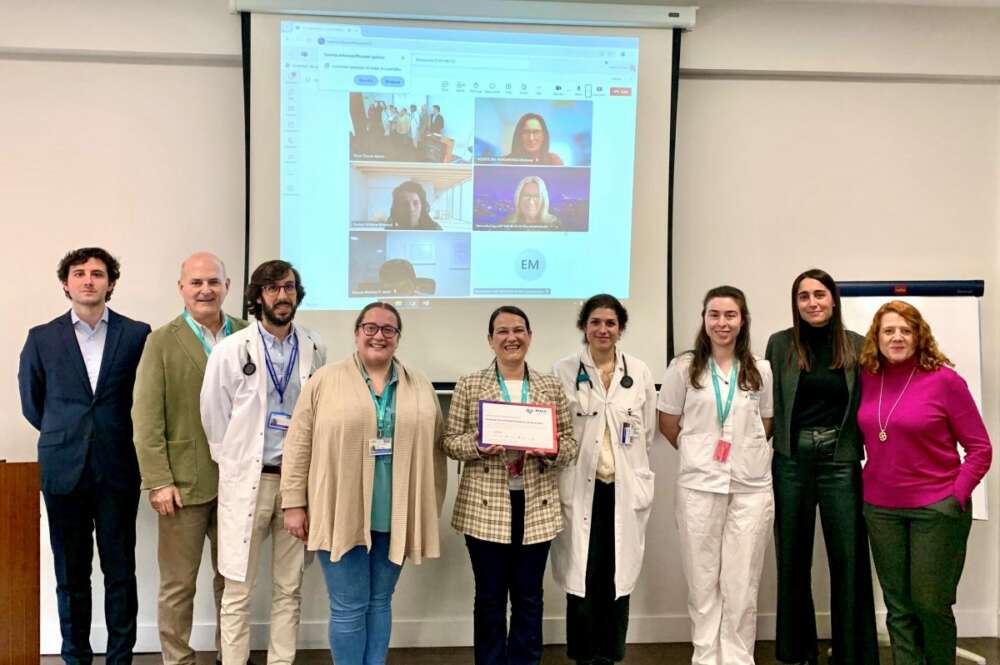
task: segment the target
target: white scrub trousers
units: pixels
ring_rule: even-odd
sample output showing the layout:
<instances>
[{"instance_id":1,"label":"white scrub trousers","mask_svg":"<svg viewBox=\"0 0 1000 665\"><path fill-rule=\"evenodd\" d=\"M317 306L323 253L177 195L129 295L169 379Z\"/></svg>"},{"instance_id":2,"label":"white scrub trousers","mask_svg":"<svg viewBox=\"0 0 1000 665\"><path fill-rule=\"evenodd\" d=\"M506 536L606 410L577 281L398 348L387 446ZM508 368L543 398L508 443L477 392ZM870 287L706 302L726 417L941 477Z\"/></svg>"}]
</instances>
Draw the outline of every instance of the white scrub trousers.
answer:
<instances>
[{"instance_id":1,"label":"white scrub trousers","mask_svg":"<svg viewBox=\"0 0 1000 665\"><path fill-rule=\"evenodd\" d=\"M677 487L675 510L683 568L688 585L688 608L692 623L693 665L754 665L758 590L767 546L770 539L774 516L773 494L769 489L763 492L720 494Z\"/></svg>"}]
</instances>

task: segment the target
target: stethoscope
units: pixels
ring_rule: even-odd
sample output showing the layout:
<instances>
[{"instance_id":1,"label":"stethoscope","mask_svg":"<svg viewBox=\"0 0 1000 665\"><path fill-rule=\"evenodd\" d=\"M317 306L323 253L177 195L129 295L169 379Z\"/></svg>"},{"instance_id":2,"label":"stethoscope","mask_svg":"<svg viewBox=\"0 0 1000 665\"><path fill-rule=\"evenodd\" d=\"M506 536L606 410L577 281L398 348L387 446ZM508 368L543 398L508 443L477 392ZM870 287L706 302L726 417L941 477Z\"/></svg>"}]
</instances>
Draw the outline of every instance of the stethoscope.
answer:
<instances>
[{"instance_id":1,"label":"stethoscope","mask_svg":"<svg viewBox=\"0 0 1000 665\"><path fill-rule=\"evenodd\" d=\"M250 345L253 341L248 339L245 343L246 362L242 367L243 374L249 377L256 373L257 367L250 353ZM312 343L315 354L318 350L318 347L314 341Z\"/></svg>"},{"instance_id":2,"label":"stethoscope","mask_svg":"<svg viewBox=\"0 0 1000 665\"><path fill-rule=\"evenodd\" d=\"M575 383L575 389L579 394L581 382L585 382L589 385L590 391L594 391L594 385L581 358L578 365L578 371ZM627 390L635 384L633 378L629 375L626 358L622 354L622 363L623 375L619 381L619 385ZM581 417L598 415L598 411L592 411L589 407L590 403L590 399L588 396L588 408L584 408L584 412L577 412L577 416Z\"/></svg>"}]
</instances>

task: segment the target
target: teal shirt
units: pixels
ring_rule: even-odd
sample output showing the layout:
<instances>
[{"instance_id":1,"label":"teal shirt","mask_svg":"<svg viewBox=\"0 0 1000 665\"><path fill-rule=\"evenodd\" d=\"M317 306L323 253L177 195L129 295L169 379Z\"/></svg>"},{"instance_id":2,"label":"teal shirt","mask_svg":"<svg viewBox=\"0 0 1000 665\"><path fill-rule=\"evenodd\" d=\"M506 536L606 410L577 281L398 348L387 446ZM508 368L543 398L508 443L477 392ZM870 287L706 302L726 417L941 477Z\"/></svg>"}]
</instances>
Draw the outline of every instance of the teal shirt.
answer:
<instances>
[{"instance_id":1,"label":"teal shirt","mask_svg":"<svg viewBox=\"0 0 1000 665\"><path fill-rule=\"evenodd\" d=\"M390 532L391 527L392 487L392 455L388 454L375 457L375 466L371 515L371 530L381 532ZM382 429L378 434L382 437L392 439L394 435L397 377L394 364L392 365L390 377L384 389L388 393ZM372 387L371 380L364 368L363 364L359 363L362 373L369 388L377 413L379 400Z\"/></svg>"}]
</instances>

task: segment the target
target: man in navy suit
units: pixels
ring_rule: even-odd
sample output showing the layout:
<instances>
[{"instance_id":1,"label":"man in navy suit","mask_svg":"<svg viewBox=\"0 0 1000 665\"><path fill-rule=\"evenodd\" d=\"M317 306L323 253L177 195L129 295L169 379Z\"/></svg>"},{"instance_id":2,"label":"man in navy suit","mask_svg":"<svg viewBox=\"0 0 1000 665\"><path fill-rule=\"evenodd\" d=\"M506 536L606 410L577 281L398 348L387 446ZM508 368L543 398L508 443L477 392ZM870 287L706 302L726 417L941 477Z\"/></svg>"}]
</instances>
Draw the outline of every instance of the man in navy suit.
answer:
<instances>
[{"instance_id":1,"label":"man in navy suit","mask_svg":"<svg viewBox=\"0 0 1000 665\"><path fill-rule=\"evenodd\" d=\"M68 253L59 264L58 275L72 310L50 322L31 329L20 357L18 376L23 415L40 433L38 448L42 490L47 511L57 584L57 594L62 640L61 656L67 665L89 665L94 658L89 639L91 624L91 566L95 533L105 585L105 615L108 634L106 662L110 665L131 664L136 635L137 596L135 570L136 518L140 489L140 477L132 436L131 405L136 370L150 326L110 311L106 306L120 274L118 261L102 248L83 248Z\"/></svg>"}]
</instances>

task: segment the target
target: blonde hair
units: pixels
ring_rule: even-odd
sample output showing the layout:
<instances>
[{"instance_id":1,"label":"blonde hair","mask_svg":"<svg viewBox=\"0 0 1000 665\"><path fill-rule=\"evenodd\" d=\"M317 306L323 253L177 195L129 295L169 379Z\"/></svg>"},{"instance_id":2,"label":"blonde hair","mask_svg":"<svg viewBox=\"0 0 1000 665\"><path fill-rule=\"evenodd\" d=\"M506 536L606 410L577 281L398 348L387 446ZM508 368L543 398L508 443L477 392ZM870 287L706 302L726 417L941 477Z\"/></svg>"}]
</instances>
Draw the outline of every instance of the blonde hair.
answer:
<instances>
[{"instance_id":1,"label":"blonde hair","mask_svg":"<svg viewBox=\"0 0 1000 665\"><path fill-rule=\"evenodd\" d=\"M917 366L926 371L931 371L945 365L954 367L954 363L940 350L928 324L917 309L904 301L895 300L883 304L875 314L865 338L859 361L862 367L873 374L878 372L884 359L879 349L878 338L883 316L888 313L894 313L902 317L913 329L915 336L915 357Z\"/></svg>"},{"instance_id":2,"label":"blonde hair","mask_svg":"<svg viewBox=\"0 0 1000 665\"><path fill-rule=\"evenodd\" d=\"M539 190L539 195L541 199L541 209L539 214L538 223L552 224L558 219L549 212L549 196L545 182L539 176L529 176L522 179L519 183L516 189L514 198L515 212L513 216L516 221L520 223L527 222L521 217L520 208L520 200L522 191L525 185L531 183L535 183Z\"/></svg>"}]
</instances>

